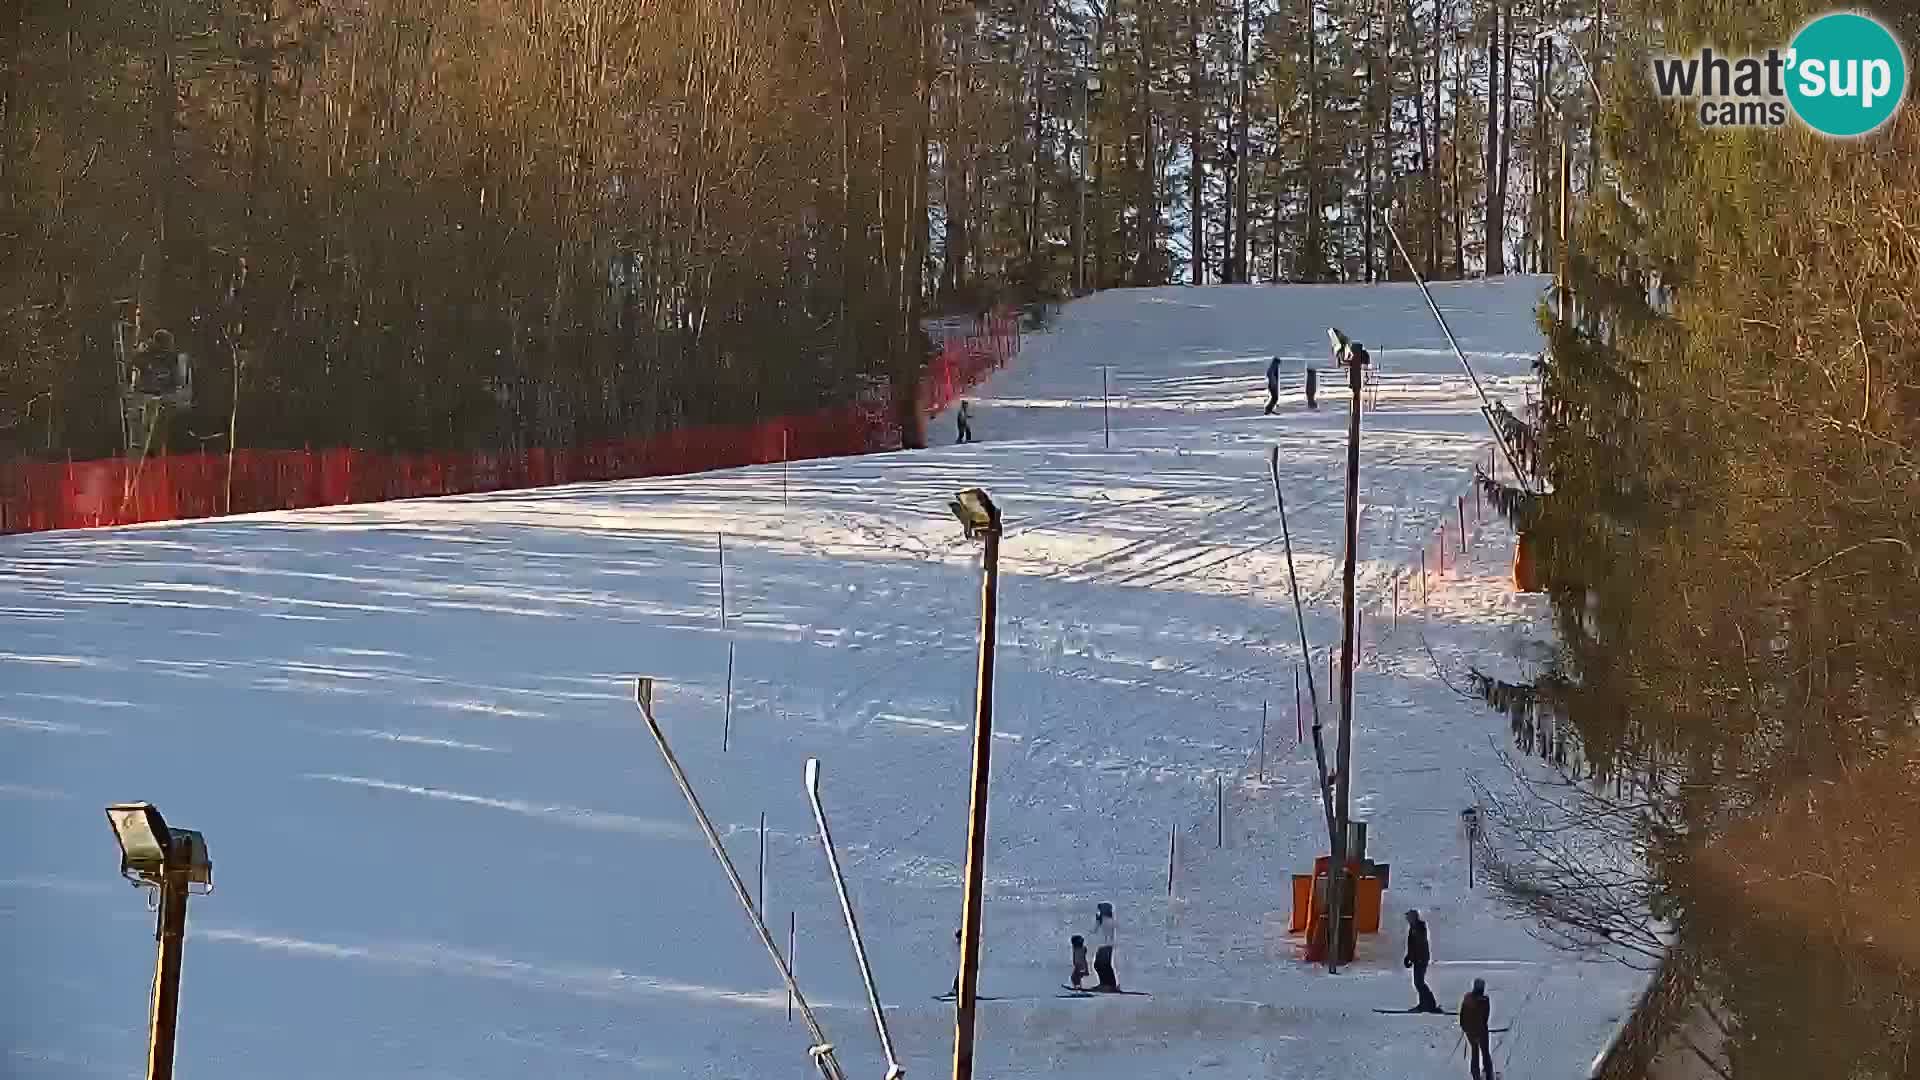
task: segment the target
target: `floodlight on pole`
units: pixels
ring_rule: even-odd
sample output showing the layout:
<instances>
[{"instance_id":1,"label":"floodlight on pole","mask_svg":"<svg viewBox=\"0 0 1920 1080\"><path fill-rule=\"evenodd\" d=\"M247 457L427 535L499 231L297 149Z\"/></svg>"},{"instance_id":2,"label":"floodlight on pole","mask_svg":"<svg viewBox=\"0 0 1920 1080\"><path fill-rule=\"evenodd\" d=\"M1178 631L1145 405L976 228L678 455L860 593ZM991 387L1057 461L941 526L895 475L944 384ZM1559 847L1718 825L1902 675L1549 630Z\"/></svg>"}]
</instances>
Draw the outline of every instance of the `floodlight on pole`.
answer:
<instances>
[{"instance_id":1,"label":"floodlight on pole","mask_svg":"<svg viewBox=\"0 0 1920 1080\"><path fill-rule=\"evenodd\" d=\"M998 550L1002 532L1001 514L986 492L972 488L958 494L950 505L969 539L984 539L981 614L967 850L964 877L960 968L956 980L956 1022L952 1080L972 1080L975 1036L991 747L993 677L997 619Z\"/></svg>"},{"instance_id":2,"label":"floodlight on pole","mask_svg":"<svg viewBox=\"0 0 1920 1080\"><path fill-rule=\"evenodd\" d=\"M121 874L138 887L157 889L158 900L156 973L151 1001L149 1053L146 1075L149 1080L169 1080L172 1076L188 897L196 890L204 894L212 890L212 866L203 835L194 830L168 826L158 809L147 802L115 804L105 809L121 853Z\"/></svg>"}]
</instances>

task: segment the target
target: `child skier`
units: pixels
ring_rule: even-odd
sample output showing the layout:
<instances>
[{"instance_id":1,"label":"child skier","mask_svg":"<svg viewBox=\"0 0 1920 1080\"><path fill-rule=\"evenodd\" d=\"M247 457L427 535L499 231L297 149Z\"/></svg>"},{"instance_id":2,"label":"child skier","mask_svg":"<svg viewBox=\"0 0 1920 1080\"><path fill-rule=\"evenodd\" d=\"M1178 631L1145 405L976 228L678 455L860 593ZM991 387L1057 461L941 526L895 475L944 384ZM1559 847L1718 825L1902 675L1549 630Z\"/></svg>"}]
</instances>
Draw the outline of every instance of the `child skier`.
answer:
<instances>
[{"instance_id":1,"label":"child skier","mask_svg":"<svg viewBox=\"0 0 1920 1080\"><path fill-rule=\"evenodd\" d=\"M1072 935L1070 939L1072 968L1070 978L1073 989L1081 989L1081 982L1089 973L1087 953L1084 938L1079 935Z\"/></svg>"},{"instance_id":2,"label":"child skier","mask_svg":"<svg viewBox=\"0 0 1920 1080\"><path fill-rule=\"evenodd\" d=\"M1281 359L1277 355L1272 357L1266 370L1266 377L1269 399L1265 409L1265 415L1272 415L1275 411L1279 397L1279 376L1281 364Z\"/></svg>"},{"instance_id":3,"label":"child skier","mask_svg":"<svg viewBox=\"0 0 1920 1080\"><path fill-rule=\"evenodd\" d=\"M963 399L959 405L956 417L958 434L957 442L963 444L974 441L971 423L970 403Z\"/></svg>"}]
</instances>

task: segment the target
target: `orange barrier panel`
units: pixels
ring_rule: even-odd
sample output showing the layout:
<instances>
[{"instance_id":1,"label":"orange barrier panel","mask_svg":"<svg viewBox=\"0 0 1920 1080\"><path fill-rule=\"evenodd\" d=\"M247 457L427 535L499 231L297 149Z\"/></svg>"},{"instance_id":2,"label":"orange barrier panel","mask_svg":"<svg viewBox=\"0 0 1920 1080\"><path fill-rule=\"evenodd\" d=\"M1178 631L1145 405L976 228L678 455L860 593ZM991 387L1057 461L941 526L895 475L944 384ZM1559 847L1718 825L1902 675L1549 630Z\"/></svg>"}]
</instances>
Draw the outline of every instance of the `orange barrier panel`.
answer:
<instances>
[{"instance_id":1,"label":"orange barrier panel","mask_svg":"<svg viewBox=\"0 0 1920 1080\"><path fill-rule=\"evenodd\" d=\"M69 529L643 477L685 474L723 468L899 449L902 434L883 393L872 392L851 404L749 424L681 428L651 437L559 449L532 447L517 455L490 451L386 455L345 448L281 451L244 449L231 455L199 453L150 458L138 464L122 459L76 462L20 461L0 466L0 534ZM1003 365L1017 348L1017 320L1003 309L977 321L974 335L948 342L929 363L919 386L918 403L925 415L945 409Z\"/></svg>"},{"instance_id":2,"label":"orange barrier panel","mask_svg":"<svg viewBox=\"0 0 1920 1080\"><path fill-rule=\"evenodd\" d=\"M1313 875L1294 874L1291 879L1292 885L1292 903L1288 933L1298 933L1306 930L1311 920L1315 879Z\"/></svg>"}]
</instances>

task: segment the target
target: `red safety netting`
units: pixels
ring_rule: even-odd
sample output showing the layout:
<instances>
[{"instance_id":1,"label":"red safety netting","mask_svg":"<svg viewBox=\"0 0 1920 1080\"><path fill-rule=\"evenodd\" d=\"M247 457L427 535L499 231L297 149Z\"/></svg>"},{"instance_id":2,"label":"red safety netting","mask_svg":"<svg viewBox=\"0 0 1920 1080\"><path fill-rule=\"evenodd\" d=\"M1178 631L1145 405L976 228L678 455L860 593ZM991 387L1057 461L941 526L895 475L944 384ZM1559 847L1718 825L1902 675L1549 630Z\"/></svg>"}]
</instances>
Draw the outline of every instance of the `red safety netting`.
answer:
<instances>
[{"instance_id":1,"label":"red safety netting","mask_svg":"<svg viewBox=\"0 0 1920 1080\"><path fill-rule=\"evenodd\" d=\"M523 452L446 452L394 455L343 449L285 451L241 450L233 454L197 454L150 457L143 463L120 458L77 462L22 461L0 466L0 533L95 527L418 497L530 488L570 483L682 474L785 460L854 455L899 448L901 433L877 394L848 405L748 424L691 426L650 437L558 449L531 448ZM918 396L927 415L945 409L1009 360L1019 347L1017 319L1001 311L978 321L973 335L949 340L927 367Z\"/></svg>"}]
</instances>

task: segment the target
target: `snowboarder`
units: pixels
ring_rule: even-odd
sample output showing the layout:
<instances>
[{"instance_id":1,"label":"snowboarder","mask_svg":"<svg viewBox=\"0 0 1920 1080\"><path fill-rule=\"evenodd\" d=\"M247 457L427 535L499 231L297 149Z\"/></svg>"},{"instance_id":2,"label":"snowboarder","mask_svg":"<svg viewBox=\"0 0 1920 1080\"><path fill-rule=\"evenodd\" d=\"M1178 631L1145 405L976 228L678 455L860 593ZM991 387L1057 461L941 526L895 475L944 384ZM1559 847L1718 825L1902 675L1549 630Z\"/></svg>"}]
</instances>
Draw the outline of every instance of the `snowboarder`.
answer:
<instances>
[{"instance_id":1,"label":"snowboarder","mask_svg":"<svg viewBox=\"0 0 1920 1080\"><path fill-rule=\"evenodd\" d=\"M1279 395L1279 376L1281 364L1281 360L1279 356L1272 357L1266 370L1266 377L1269 399L1265 409L1265 415L1272 415L1277 407Z\"/></svg>"},{"instance_id":2,"label":"snowboarder","mask_svg":"<svg viewBox=\"0 0 1920 1080\"><path fill-rule=\"evenodd\" d=\"M1405 914L1408 930L1406 952L1403 965L1413 971L1413 984L1420 999L1412 1011L1438 1013L1443 1011L1426 983L1426 972L1430 962L1430 946L1427 927L1417 910L1409 909Z\"/></svg>"},{"instance_id":3,"label":"snowboarder","mask_svg":"<svg viewBox=\"0 0 1920 1080\"><path fill-rule=\"evenodd\" d=\"M958 443L963 444L975 441L971 425L970 403L963 399L960 403L956 415L958 434Z\"/></svg>"},{"instance_id":4,"label":"snowboarder","mask_svg":"<svg viewBox=\"0 0 1920 1080\"><path fill-rule=\"evenodd\" d=\"M1074 989L1080 989L1082 981L1089 973L1087 953L1084 938L1077 934L1070 937L1072 967L1070 976L1071 984Z\"/></svg>"},{"instance_id":5,"label":"snowboarder","mask_svg":"<svg viewBox=\"0 0 1920 1080\"><path fill-rule=\"evenodd\" d=\"M1482 1080L1482 1062L1485 1062L1485 1080L1495 1080L1489 1040L1490 1000L1485 991L1485 979L1475 978L1472 989L1463 997L1459 1011L1459 1022L1470 1052L1470 1067L1472 1080Z\"/></svg>"},{"instance_id":6,"label":"snowboarder","mask_svg":"<svg viewBox=\"0 0 1920 1080\"><path fill-rule=\"evenodd\" d=\"M1308 409L1317 409L1317 370L1310 366L1306 368L1305 379L1305 395Z\"/></svg>"},{"instance_id":7,"label":"snowboarder","mask_svg":"<svg viewBox=\"0 0 1920 1080\"><path fill-rule=\"evenodd\" d=\"M1097 906L1094 930L1094 938L1097 943L1094 966L1098 979L1097 990L1117 993L1120 989L1113 965L1113 956L1115 937L1114 925L1115 919L1112 904L1100 901Z\"/></svg>"}]
</instances>

